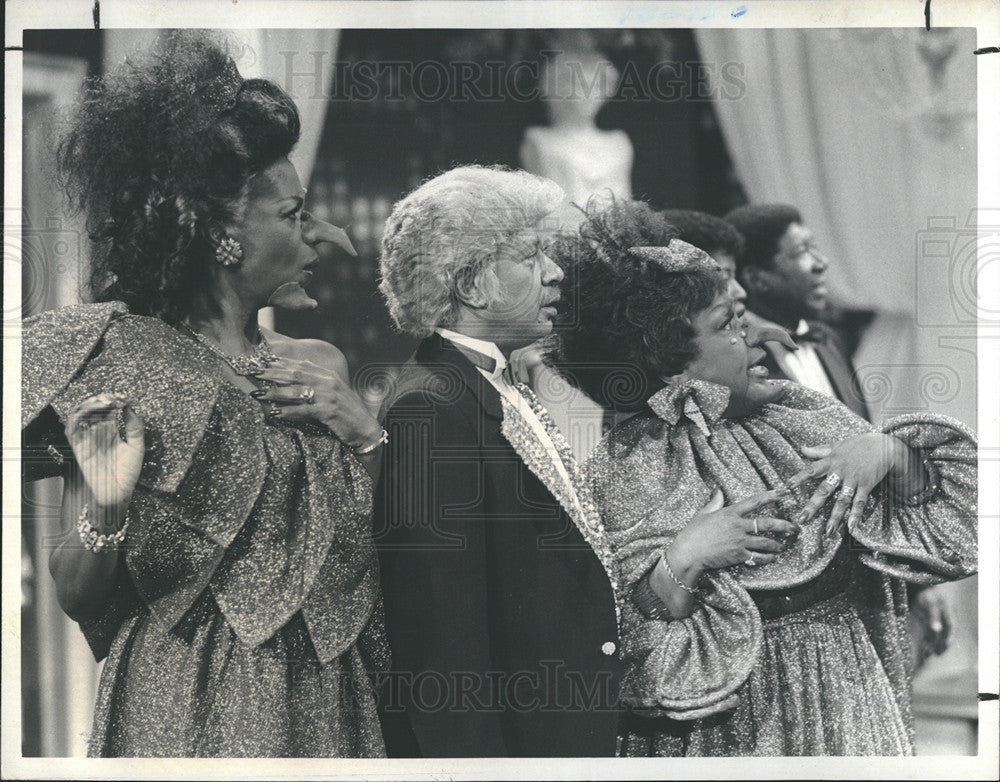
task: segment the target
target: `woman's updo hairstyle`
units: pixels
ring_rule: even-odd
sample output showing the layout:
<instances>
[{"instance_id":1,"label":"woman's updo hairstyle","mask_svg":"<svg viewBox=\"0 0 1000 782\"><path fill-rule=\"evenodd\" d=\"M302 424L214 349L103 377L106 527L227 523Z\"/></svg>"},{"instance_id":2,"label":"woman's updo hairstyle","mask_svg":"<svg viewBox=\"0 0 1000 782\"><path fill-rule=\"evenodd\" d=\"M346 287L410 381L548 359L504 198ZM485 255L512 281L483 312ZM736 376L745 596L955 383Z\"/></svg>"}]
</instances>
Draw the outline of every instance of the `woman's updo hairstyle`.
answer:
<instances>
[{"instance_id":1,"label":"woman's updo hairstyle","mask_svg":"<svg viewBox=\"0 0 1000 782\"><path fill-rule=\"evenodd\" d=\"M111 76L91 82L59 146L57 158L62 181L76 206L84 211L93 245L88 288L95 301L123 300L135 314L156 316L173 323L185 316L192 291L205 289L217 239L243 213L251 177L287 156L299 138L299 114L291 98L278 85L263 79L242 80L225 40L203 32L173 31L164 34L153 51L126 60Z\"/></svg>"},{"instance_id":2,"label":"woman's updo hairstyle","mask_svg":"<svg viewBox=\"0 0 1000 782\"><path fill-rule=\"evenodd\" d=\"M602 406L618 411L642 410L648 398L664 386L664 379L681 372L696 355L692 317L711 303L726 284L714 264L676 272L631 250L638 247L670 247L679 230L642 201L616 200L607 205L592 200L578 232L559 239L550 255L565 271L563 287L569 321L559 329L561 346L554 361L564 374Z\"/></svg>"}]
</instances>

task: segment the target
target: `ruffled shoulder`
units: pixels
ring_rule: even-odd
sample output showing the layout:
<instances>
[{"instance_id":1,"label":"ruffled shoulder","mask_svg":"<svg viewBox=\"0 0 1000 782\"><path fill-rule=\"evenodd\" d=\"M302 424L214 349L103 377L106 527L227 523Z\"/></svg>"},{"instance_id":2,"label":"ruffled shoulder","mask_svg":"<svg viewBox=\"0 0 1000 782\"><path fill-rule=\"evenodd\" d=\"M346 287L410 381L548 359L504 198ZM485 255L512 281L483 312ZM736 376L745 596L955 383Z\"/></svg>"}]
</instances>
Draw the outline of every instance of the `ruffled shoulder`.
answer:
<instances>
[{"instance_id":1,"label":"ruffled shoulder","mask_svg":"<svg viewBox=\"0 0 1000 782\"><path fill-rule=\"evenodd\" d=\"M62 392L94 351L111 321L118 316L127 313L127 307L120 301L98 304L81 304L46 311L24 319L22 326L22 384L21 411L22 429L32 423L57 394Z\"/></svg>"},{"instance_id":2,"label":"ruffled shoulder","mask_svg":"<svg viewBox=\"0 0 1000 782\"><path fill-rule=\"evenodd\" d=\"M26 380L24 421L29 421L49 405L64 420L81 401L97 393L121 393L128 398L146 425L146 455L139 484L163 492L175 492L192 464L192 458L209 425L222 381L212 369L210 357L196 344L159 319L128 314L123 304L115 304L65 308L39 323L26 324L25 359L32 366ZM65 354L59 358L37 358L46 353Z\"/></svg>"}]
</instances>

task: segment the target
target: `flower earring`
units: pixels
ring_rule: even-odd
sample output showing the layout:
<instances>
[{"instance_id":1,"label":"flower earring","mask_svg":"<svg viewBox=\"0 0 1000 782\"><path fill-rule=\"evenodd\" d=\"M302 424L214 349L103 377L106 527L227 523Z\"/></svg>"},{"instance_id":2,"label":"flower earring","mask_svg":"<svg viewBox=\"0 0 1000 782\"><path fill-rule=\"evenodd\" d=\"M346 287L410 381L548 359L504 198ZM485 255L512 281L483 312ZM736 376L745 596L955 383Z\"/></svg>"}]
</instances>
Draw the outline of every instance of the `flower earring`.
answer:
<instances>
[{"instance_id":1,"label":"flower earring","mask_svg":"<svg viewBox=\"0 0 1000 782\"><path fill-rule=\"evenodd\" d=\"M230 236L226 236L217 244L215 254L216 260L222 265L227 267L239 263L243 256L243 250L239 242Z\"/></svg>"}]
</instances>

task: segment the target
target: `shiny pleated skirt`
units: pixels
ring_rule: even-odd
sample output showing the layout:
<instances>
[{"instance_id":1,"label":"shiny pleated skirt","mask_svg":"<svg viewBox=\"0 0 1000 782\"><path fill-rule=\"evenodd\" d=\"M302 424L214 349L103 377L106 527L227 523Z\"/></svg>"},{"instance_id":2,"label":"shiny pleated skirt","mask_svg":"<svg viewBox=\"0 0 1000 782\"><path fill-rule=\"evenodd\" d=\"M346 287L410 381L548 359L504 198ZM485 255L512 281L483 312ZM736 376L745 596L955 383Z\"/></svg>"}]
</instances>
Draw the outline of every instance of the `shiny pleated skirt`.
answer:
<instances>
[{"instance_id":1,"label":"shiny pleated skirt","mask_svg":"<svg viewBox=\"0 0 1000 782\"><path fill-rule=\"evenodd\" d=\"M356 644L330 663L320 664L300 614L296 614L271 640L252 648L241 643L209 595L204 595L176 629L166 631L145 611L129 620L118 633L102 673L89 752L90 756L119 757L383 757L384 753L372 687Z\"/></svg>"},{"instance_id":2,"label":"shiny pleated skirt","mask_svg":"<svg viewBox=\"0 0 1000 782\"><path fill-rule=\"evenodd\" d=\"M632 714L619 753L625 756L897 756L913 754L911 739L884 669L858 614L844 593L791 615L763 621L765 643L758 664L738 693L739 705L731 711L694 721L678 721Z\"/></svg>"}]
</instances>

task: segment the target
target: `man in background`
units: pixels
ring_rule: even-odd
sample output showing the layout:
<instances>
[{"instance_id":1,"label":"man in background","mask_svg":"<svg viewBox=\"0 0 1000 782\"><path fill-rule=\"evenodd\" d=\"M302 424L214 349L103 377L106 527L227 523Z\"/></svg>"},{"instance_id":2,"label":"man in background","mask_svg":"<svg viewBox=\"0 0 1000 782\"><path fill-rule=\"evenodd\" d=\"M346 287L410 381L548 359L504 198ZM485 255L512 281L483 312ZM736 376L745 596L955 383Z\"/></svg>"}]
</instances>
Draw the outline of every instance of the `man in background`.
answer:
<instances>
[{"instance_id":1,"label":"man in background","mask_svg":"<svg viewBox=\"0 0 1000 782\"><path fill-rule=\"evenodd\" d=\"M765 362L773 378L786 378L838 399L863 418L870 419L870 412L857 380L854 368L836 333L820 320L827 306L826 274L829 262L817 247L812 231L804 224L799 211L790 205L770 203L745 205L730 212L725 218L744 238L744 250L737 260L737 276L746 292L746 307L753 315L781 326L790 332L798 348L793 351L773 341L763 345L768 354Z\"/></svg>"}]
</instances>

